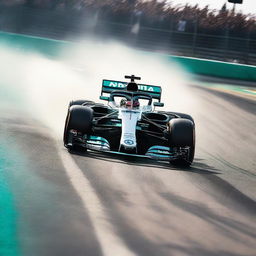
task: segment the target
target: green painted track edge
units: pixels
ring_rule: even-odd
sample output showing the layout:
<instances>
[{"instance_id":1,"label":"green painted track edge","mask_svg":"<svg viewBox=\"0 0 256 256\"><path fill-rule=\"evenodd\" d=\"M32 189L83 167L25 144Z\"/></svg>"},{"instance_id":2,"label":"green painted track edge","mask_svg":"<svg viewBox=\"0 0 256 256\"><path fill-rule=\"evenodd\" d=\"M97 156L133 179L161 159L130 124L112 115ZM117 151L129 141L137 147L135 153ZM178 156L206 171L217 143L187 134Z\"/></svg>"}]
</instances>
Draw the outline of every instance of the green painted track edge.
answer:
<instances>
[{"instance_id":1,"label":"green painted track edge","mask_svg":"<svg viewBox=\"0 0 256 256\"><path fill-rule=\"evenodd\" d=\"M18 213L15 204L15 199L8 181L9 172L16 169L15 161L11 155L9 154L10 150L5 144L0 141L0 256L20 256L21 254L20 248L18 240L18 231L17 227Z\"/></svg>"}]
</instances>

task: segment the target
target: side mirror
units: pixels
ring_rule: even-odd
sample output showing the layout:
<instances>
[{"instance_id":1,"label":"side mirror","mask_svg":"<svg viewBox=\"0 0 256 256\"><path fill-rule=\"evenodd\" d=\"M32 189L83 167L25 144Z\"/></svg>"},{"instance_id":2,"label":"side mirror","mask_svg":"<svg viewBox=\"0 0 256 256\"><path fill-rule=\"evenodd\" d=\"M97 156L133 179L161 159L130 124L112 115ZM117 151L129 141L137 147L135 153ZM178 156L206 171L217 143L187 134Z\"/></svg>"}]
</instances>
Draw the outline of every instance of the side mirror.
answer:
<instances>
[{"instance_id":1,"label":"side mirror","mask_svg":"<svg viewBox=\"0 0 256 256\"><path fill-rule=\"evenodd\" d=\"M109 101L109 97L107 96L100 96L100 100L102 100Z\"/></svg>"},{"instance_id":2,"label":"side mirror","mask_svg":"<svg viewBox=\"0 0 256 256\"><path fill-rule=\"evenodd\" d=\"M158 102L154 102L153 105L155 107L164 107L164 103Z\"/></svg>"}]
</instances>

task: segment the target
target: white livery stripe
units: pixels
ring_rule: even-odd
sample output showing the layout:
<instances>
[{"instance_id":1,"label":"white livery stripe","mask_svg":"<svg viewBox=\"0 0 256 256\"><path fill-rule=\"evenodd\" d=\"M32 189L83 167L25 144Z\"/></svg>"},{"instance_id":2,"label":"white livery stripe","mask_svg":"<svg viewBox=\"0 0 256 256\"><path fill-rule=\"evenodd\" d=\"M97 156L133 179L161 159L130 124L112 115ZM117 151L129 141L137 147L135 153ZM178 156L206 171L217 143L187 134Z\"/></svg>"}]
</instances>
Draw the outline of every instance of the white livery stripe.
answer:
<instances>
[{"instance_id":1,"label":"white livery stripe","mask_svg":"<svg viewBox=\"0 0 256 256\"><path fill-rule=\"evenodd\" d=\"M94 230L102 251L103 255L110 256L116 255L129 256L134 256L137 255L130 251L124 243L122 239L115 234L112 224L108 221L109 217L107 215L103 205L102 204L90 182L83 173L69 154L68 152L64 151L62 147L59 144L58 148L60 148L59 153L63 163L66 172L75 190L81 199L83 203L84 208L86 209L92 223Z\"/></svg>"}]
</instances>

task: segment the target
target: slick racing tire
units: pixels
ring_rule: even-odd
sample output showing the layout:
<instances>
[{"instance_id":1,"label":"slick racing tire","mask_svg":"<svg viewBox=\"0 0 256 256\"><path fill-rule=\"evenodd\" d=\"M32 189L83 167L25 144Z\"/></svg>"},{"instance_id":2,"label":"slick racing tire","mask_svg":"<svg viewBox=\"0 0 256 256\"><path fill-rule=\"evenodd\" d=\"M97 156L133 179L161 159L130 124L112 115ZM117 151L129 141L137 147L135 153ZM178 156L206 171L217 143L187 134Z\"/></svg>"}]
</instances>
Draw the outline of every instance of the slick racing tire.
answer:
<instances>
[{"instance_id":1,"label":"slick racing tire","mask_svg":"<svg viewBox=\"0 0 256 256\"><path fill-rule=\"evenodd\" d=\"M63 140L64 140L64 144L66 147L68 143L68 139L69 131L73 129L80 133L85 134L91 134L93 115L93 111L91 108L84 106L78 105L74 105L69 108L69 110L66 119L64 131L64 135Z\"/></svg>"},{"instance_id":2,"label":"slick racing tire","mask_svg":"<svg viewBox=\"0 0 256 256\"><path fill-rule=\"evenodd\" d=\"M171 160L170 163L175 165L190 166L192 163L194 158L195 148L195 127L194 123L190 120L183 118L178 118L170 120L169 125L169 143L171 148L180 148L189 147L188 155L187 155L186 159L183 159Z\"/></svg>"},{"instance_id":3,"label":"slick racing tire","mask_svg":"<svg viewBox=\"0 0 256 256\"><path fill-rule=\"evenodd\" d=\"M95 103L95 102L87 100L73 100L75 101L71 101L69 104L69 109L71 106L78 105L91 105Z\"/></svg>"},{"instance_id":4,"label":"slick racing tire","mask_svg":"<svg viewBox=\"0 0 256 256\"><path fill-rule=\"evenodd\" d=\"M194 119L189 115L184 113L176 112L171 112L174 114L180 117L180 118L187 119L193 122L194 124Z\"/></svg>"}]
</instances>

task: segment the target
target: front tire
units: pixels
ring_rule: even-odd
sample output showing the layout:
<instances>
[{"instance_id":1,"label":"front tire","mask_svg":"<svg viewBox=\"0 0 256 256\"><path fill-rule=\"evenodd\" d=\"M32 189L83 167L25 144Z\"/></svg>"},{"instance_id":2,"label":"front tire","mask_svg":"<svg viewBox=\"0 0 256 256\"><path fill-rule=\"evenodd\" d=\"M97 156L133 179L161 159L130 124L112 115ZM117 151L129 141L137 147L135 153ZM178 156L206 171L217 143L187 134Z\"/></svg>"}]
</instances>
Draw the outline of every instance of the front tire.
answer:
<instances>
[{"instance_id":1,"label":"front tire","mask_svg":"<svg viewBox=\"0 0 256 256\"><path fill-rule=\"evenodd\" d=\"M74 105L69 108L65 123L64 134L63 139L65 148L66 147L68 147L69 133L70 130L75 130L79 133L83 134L90 134L92 129L93 111L91 108L84 106L78 105Z\"/></svg>"},{"instance_id":2,"label":"front tire","mask_svg":"<svg viewBox=\"0 0 256 256\"><path fill-rule=\"evenodd\" d=\"M190 120L183 118L178 118L176 119L172 119L169 123L169 144L171 148L188 148L188 152L186 157L174 160L171 160L170 163L174 165L180 165L188 167L192 164L194 158L195 148L195 127L194 123Z\"/></svg>"},{"instance_id":3,"label":"front tire","mask_svg":"<svg viewBox=\"0 0 256 256\"><path fill-rule=\"evenodd\" d=\"M91 105L95 104L95 102L88 100L74 100L69 103L69 108L72 106L77 105L81 105L86 106L87 105Z\"/></svg>"}]
</instances>

